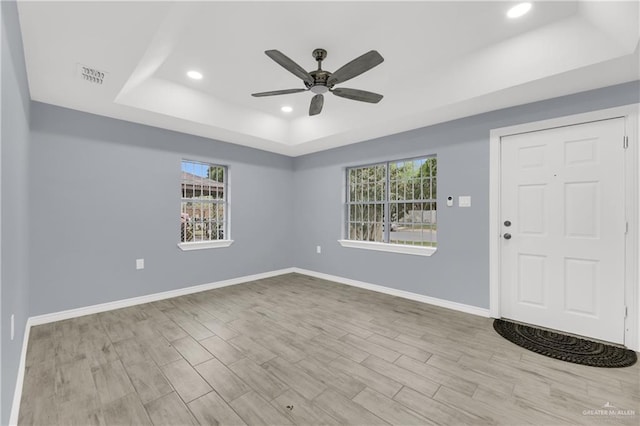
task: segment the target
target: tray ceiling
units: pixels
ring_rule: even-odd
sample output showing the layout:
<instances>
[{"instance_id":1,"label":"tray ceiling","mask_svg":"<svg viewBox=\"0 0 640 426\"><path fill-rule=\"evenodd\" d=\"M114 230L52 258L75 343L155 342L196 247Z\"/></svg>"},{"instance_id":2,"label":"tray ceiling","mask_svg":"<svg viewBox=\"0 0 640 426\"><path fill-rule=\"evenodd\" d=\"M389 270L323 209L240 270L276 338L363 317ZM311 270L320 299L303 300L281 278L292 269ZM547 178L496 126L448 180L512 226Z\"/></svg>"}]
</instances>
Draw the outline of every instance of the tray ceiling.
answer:
<instances>
[{"instance_id":1,"label":"tray ceiling","mask_svg":"<svg viewBox=\"0 0 640 426\"><path fill-rule=\"evenodd\" d=\"M18 2L31 99L69 108L295 156L340 146L483 112L638 79L639 2L535 2L529 14L517 19L506 18L506 11L516 2L363 2L216 2ZM317 66L310 52L319 47L329 51L322 68L332 71L373 48L386 59L382 64L343 85L384 94L380 104L368 104L326 95L322 114L312 117L307 115L311 92L264 98L250 97L253 92L303 87L301 81L268 58L263 51L276 48L310 71ZM81 76L83 66L104 73L101 85ZM190 69L202 72L203 79L195 81L185 75ZM288 114L280 110L285 104L294 110Z\"/></svg>"}]
</instances>

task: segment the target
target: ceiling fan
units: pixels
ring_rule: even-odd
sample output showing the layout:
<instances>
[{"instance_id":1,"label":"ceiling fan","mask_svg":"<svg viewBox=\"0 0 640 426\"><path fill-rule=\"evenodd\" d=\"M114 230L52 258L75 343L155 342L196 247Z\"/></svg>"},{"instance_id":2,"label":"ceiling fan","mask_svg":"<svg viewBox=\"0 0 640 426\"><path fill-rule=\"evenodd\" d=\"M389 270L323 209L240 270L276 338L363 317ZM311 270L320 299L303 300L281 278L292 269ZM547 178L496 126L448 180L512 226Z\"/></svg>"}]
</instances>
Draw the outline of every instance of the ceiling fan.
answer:
<instances>
[{"instance_id":1,"label":"ceiling fan","mask_svg":"<svg viewBox=\"0 0 640 426\"><path fill-rule=\"evenodd\" d=\"M322 110L324 101L323 93L330 92L337 96L353 100L371 103L377 103L382 99L383 95L367 91L347 88L333 88L337 84L342 83L363 73L382 63L384 59L377 51L372 50L351 61L332 73L321 69L321 65L327 54L325 49L315 49L312 54L318 64L318 69L308 72L284 54L277 50L268 50L264 53L287 70L302 80L306 88L289 89L255 93L251 96L262 97L310 91L316 94L311 101L309 111L310 116L318 115Z\"/></svg>"}]
</instances>

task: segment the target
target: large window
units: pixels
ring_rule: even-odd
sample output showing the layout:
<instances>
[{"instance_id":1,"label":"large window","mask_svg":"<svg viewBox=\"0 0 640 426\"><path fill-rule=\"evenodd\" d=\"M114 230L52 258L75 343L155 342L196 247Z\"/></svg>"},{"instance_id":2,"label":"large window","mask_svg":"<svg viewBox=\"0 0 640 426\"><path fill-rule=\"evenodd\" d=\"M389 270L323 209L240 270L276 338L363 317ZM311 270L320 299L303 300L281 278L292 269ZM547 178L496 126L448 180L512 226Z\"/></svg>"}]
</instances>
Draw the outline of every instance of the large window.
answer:
<instances>
[{"instance_id":1,"label":"large window","mask_svg":"<svg viewBox=\"0 0 640 426\"><path fill-rule=\"evenodd\" d=\"M377 242L411 246L436 247L437 241L436 201L437 193L437 160L434 155L420 158L401 160L351 168L347 168L347 239L353 241Z\"/></svg>"},{"instance_id":2,"label":"large window","mask_svg":"<svg viewBox=\"0 0 640 426\"><path fill-rule=\"evenodd\" d=\"M228 190L227 181L227 168L224 166L194 161L183 160L181 164L182 179L181 186L180 243L201 243L228 239L228 220L227 197Z\"/></svg>"}]
</instances>

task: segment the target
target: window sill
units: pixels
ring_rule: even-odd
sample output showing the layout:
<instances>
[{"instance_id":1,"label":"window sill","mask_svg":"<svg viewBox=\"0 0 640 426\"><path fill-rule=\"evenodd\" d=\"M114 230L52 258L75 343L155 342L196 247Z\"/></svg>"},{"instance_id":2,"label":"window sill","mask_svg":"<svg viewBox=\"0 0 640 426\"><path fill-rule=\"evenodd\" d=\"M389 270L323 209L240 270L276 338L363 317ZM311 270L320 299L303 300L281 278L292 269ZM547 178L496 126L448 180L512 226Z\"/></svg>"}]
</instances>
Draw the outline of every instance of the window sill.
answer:
<instances>
[{"instance_id":1,"label":"window sill","mask_svg":"<svg viewBox=\"0 0 640 426\"><path fill-rule=\"evenodd\" d=\"M228 247L235 241L232 240L217 240L213 241L193 242L179 243L177 244L180 249L184 251L198 250L205 249L219 248Z\"/></svg>"},{"instance_id":2,"label":"window sill","mask_svg":"<svg viewBox=\"0 0 640 426\"><path fill-rule=\"evenodd\" d=\"M370 250L381 251L404 254L424 256L432 256L437 250L437 248L431 247L425 247L396 244L363 241L347 240L338 240L338 241L342 247L355 248Z\"/></svg>"}]
</instances>

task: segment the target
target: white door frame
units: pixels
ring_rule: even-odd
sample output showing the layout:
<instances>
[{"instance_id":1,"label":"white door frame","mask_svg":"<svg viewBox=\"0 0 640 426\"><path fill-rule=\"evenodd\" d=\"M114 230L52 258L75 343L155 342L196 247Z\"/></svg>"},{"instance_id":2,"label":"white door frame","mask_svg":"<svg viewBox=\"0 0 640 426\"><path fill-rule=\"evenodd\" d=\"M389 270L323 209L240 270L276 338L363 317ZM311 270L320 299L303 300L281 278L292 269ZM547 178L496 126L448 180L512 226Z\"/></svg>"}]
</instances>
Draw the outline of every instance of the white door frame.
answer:
<instances>
[{"instance_id":1,"label":"white door frame","mask_svg":"<svg viewBox=\"0 0 640 426\"><path fill-rule=\"evenodd\" d=\"M640 199L638 195L640 188L640 177L638 172L640 161L640 151L638 147L640 116L640 103L625 106L500 128L492 129L490 133L490 220L489 228L490 240L490 317L500 318L501 258L501 226L500 222L501 200L501 138L506 136L614 118L625 118L625 134L628 139L628 147L625 156L625 211L628 227L625 242L625 301L628 311L625 320L625 346L636 351L640 351L640 319L638 312L640 305L640 263L638 259L639 252L640 230L639 223Z\"/></svg>"}]
</instances>

